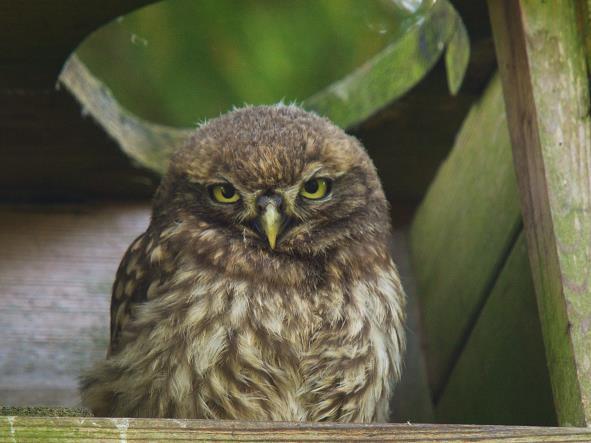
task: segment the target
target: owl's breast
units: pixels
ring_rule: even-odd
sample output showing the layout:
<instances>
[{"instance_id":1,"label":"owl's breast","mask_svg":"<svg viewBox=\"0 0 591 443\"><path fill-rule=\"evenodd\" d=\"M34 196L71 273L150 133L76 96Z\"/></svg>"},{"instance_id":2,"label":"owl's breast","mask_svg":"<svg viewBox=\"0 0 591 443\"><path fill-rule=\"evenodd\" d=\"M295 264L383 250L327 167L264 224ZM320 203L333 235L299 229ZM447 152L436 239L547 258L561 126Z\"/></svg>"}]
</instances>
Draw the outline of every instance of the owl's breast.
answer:
<instances>
[{"instance_id":1,"label":"owl's breast","mask_svg":"<svg viewBox=\"0 0 591 443\"><path fill-rule=\"evenodd\" d=\"M253 284L226 278L206 285L199 284L187 289L193 300L185 309L178 311L180 328L177 336L182 338L194 380L191 384L199 386L198 397L205 404L225 400L218 408L224 415L212 415L212 418L240 418L282 420L305 420L307 416L303 392L305 388L305 375L302 370L302 362L309 358L310 348L322 324L322 316L311 295L291 288L280 289L263 284Z\"/></svg>"},{"instance_id":2,"label":"owl's breast","mask_svg":"<svg viewBox=\"0 0 591 443\"><path fill-rule=\"evenodd\" d=\"M122 402L116 411L120 415L134 414L141 416L169 416L221 419L267 420L334 420L359 408L342 404L345 399L351 399L362 391L374 399L359 401L365 405L387 404L389 382L398 376L401 345L401 299L392 273L377 274L370 279L346 284L331 284L317 290L235 279L223 274L200 275L185 269L160 288L158 296L148 300L136 311L124 334L123 350L108 361L117 370L112 374L125 378L125 383L116 383L131 392L148 390L154 394L140 404ZM372 418L375 410L373 406L363 416ZM369 390L362 387L372 382L376 387Z\"/></svg>"}]
</instances>

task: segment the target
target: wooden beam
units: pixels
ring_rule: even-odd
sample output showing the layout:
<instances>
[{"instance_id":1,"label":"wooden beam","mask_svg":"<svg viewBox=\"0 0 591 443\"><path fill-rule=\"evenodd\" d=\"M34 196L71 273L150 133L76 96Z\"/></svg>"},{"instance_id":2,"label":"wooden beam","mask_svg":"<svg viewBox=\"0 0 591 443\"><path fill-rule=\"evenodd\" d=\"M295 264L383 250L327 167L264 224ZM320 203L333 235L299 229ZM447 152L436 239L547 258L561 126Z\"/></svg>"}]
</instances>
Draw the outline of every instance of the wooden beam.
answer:
<instances>
[{"instance_id":1,"label":"wooden beam","mask_svg":"<svg viewBox=\"0 0 591 443\"><path fill-rule=\"evenodd\" d=\"M555 404L560 425L591 425L591 288L589 278L591 270L591 123L589 115L590 102L583 36L578 30L575 0L489 0L489 8L504 93L531 266L541 321Z\"/></svg>"},{"instance_id":2,"label":"wooden beam","mask_svg":"<svg viewBox=\"0 0 591 443\"><path fill-rule=\"evenodd\" d=\"M77 441L88 439L95 441L209 441L323 441L331 440L415 442L419 441L446 442L477 441L532 442L588 442L591 438L591 429L579 428L502 427L496 426L383 424L288 423L161 419L102 418L88 417L42 417L6 416L0 418L0 437L1 441L24 442L51 441Z\"/></svg>"},{"instance_id":3,"label":"wooden beam","mask_svg":"<svg viewBox=\"0 0 591 443\"><path fill-rule=\"evenodd\" d=\"M521 227L521 221L515 177L511 160L510 142L506 121L500 81L496 76L488 86L482 98L473 106L458 135L453 150L440 169L416 215L411 228L411 256L421 304L426 357L430 385L436 402L485 302Z\"/></svg>"},{"instance_id":4,"label":"wooden beam","mask_svg":"<svg viewBox=\"0 0 591 443\"><path fill-rule=\"evenodd\" d=\"M527 247L523 231L519 236L486 302L462 353L457 361L436 407L436 416L439 423L464 423L479 424L556 426L556 417L549 377L544 354L544 347L527 253Z\"/></svg>"}]
</instances>

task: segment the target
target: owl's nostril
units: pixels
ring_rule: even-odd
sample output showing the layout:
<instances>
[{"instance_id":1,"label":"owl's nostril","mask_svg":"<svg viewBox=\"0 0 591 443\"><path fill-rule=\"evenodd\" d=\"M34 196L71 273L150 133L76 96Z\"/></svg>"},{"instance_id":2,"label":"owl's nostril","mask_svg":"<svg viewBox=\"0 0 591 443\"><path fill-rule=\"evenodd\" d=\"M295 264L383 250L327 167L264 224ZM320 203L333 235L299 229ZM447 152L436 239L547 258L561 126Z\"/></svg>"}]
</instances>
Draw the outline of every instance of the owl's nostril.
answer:
<instances>
[{"instance_id":1,"label":"owl's nostril","mask_svg":"<svg viewBox=\"0 0 591 443\"><path fill-rule=\"evenodd\" d=\"M256 203L258 211L262 211L270 204L272 204L281 212L283 208L283 200L282 196L276 193L269 194L265 194L260 196L256 199Z\"/></svg>"}]
</instances>

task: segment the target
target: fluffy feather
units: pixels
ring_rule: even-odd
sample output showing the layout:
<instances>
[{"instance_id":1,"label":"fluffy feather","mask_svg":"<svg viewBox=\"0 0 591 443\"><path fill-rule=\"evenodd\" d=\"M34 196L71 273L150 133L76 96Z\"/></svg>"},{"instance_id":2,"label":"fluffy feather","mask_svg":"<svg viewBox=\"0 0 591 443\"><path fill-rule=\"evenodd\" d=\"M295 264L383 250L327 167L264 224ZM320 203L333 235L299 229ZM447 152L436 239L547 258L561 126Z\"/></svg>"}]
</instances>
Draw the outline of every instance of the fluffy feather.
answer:
<instances>
[{"instance_id":1,"label":"fluffy feather","mask_svg":"<svg viewBox=\"0 0 591 443\"><path fill-rule=\"evenodd\" d=\"M374 166L359 142L322 118L293 106L262 106L237 109L200 127L190 141L175 154L154 200L151 226L129 247L120 266L113 289L111 312L111 342L107 359L81 377L82 402L97 415L106 416L357 422L387 421L392 387L399 380L404 342L404 294L388 249L390 235L388 207ZM257 215L257 197L272 191L283 197L283 209L292 221L272 250L251 223ZM320 201L308 201L299 195L304 182L317 175L332 179L332 193ZM216 204L206 190L210 184L222 181L231 183L242 196L237 204Z\"/></svg>"}]
</instances>

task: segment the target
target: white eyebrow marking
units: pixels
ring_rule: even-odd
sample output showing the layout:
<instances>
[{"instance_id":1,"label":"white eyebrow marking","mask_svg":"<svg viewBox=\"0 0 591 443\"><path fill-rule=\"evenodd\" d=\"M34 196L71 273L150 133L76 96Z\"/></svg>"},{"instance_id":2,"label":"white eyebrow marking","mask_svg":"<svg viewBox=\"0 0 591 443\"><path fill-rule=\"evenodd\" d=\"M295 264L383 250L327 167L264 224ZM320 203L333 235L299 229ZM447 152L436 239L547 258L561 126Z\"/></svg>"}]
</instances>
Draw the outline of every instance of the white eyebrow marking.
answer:
<instances>
[{"instance_id":1,"label":"white eyebrow marking","mask_svg":"<svg viewBox=\"0 0 591 443\"><path fill-rule=\"evenodd\" d=\"M319 162L315 162L310 164L306 167L302 173L302 174L304 181L306 181L310 179L320 172L324 170L324 166L318 163ZM326 171L326 174L330 176L333 175ZM309 172L307 171L310 170Z\"/></svg>"}]
</instances>

